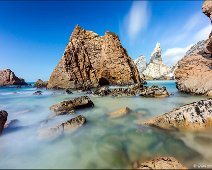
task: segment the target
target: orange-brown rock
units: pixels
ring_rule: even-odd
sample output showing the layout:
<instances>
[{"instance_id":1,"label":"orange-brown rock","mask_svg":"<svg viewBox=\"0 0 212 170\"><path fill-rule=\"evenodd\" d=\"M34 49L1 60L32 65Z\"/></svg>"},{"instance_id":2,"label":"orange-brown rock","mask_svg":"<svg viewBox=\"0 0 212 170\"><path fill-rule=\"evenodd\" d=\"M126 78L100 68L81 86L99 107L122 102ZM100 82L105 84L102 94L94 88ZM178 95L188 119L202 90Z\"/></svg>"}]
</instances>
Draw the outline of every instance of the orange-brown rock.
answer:
<instances>
[{"instance_id":1,"label":"orange-brown rock","mask_svg":"<svg viewBox=\"0 0 212 170\"><path fill-rule=\"evenodd\" d=\"M209 39L205 41L200 42L195 45L187 52L185 57L181 59L178 63L178 66L175 71L175 76L177 87L179 90L184 92L198 94L207 95L211 96L212 84L212 37L210 36L209 35ZM205 14L212 19L212 1L205 1L203 5L202 9Z\"/></svg>"},{"instance_id":2,"label":"orange-brown rock","mask_svg":"<svg viewBox=\"0 0 212 170\"><path fill-rule=\"evenodd\" d=\"M106 32L104 36L100 36L93 32L85 30L77 25L75 28L67 45L65 51L61 60L54 70L49 80L47 88L64 88L83 89L84 86L95 87L99 85L127 85L141 82L138 71L132 59L128 56L127 51L123 48L117 35L111 32Z\"/></svg>"},{"instance_id":3,"label":"orange-brown rock","mask_svg":"<svg viewBox=\"0 0 212 170\"><path fill-rule=\"evenodd\" d=\"M168 169L166 170L175 169L187 169L186 167L182 165L179 161L172 157L158 157L156 158L155 158L151 160L145 162L137 161L133 163L133 169Z\"/></svg>"}]
</instances>

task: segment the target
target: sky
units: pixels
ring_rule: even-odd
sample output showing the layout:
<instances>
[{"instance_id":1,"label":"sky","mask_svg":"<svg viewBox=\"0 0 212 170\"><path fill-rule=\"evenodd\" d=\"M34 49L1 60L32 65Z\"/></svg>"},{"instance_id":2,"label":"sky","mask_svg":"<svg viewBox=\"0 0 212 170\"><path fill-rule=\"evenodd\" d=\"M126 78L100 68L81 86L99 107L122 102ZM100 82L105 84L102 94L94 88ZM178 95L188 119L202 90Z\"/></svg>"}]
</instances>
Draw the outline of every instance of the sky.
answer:
<instances>
[{"instance_id":1,"label":"sky","mask_svg":"<svg viewBox=\"0 0 212 170\"><path fill-rule=\"evenodd\" d=\"M115 1L110 0L108 1L18 1L0 1L0 69L10 68L18 76L23 78L28 82L35 81L39 78L44 80L48 80L53 70L62 57L65 48L72 32L77 23L86 30L91 30L102 36L107 31L112 31L119 35L122 44L127 50L132 59L135 59L141 55L145 55L148 61L153 50L157 42L161 43L162 53L162 57L165 64L171 66L179 60L191 46L201 40L207 39L211 29L211 24L209 18L202 13L202 8L203 1L199 0L195 1L124 1L119 0Z\"/></svg>"}]
</instances>

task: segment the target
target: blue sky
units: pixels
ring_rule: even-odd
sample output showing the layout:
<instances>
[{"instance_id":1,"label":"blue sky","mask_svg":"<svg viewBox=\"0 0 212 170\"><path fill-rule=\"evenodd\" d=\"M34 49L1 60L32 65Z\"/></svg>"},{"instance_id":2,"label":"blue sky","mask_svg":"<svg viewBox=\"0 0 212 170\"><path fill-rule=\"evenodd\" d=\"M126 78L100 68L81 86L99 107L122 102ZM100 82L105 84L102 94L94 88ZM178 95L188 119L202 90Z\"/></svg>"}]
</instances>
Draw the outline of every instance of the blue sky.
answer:
<instances>
[{"instance_id":1,"label":"blue sky","mask_svg":"<svg viewBox=\"0 0 212 170\"><path fill-rule=\"evenodd\" d=\"M9 68L13 70L18 76L25 78L26 81L34 81L40 78L47 80L55 67L61 58L71 33L76 24L88 30L92 30L100 35L104 35L105 31L109 30L118 34L123 45L127 50L130 56L134 59L141 55L145 55L148 61L157 41L161 43L162 52L164 63L171 65L184 55L185 51L193 44L203 39L206 39L211 29L210 20L203 14L201 9L203 1L118 1L113 1L74 1L48 1L42 2L28 1L0 1L0 69Z\"/></svg>"}]
</instances>

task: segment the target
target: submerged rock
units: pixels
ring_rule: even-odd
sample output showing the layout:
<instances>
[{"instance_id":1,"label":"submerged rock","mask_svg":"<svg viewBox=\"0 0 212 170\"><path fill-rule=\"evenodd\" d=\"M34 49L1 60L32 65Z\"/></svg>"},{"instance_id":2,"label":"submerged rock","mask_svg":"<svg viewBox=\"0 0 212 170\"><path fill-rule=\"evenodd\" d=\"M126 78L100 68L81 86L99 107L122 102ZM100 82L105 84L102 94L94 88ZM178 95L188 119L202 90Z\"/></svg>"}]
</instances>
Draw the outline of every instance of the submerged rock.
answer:
<instances>
[{"instance_id":1,"label":"submerged rock","mask_svg":"<svg viewBox=\"0 0 212 170\"><path fill-rule=\"evenodd\" d=\"M2 134L4 127L5 124L7 120L8 113L6 111L2 110L0 112L0 136Z\"/></svg>"},{"instance_id":2,"label":"submerged rock","mask_svg":"<svg viewBox=\"0 0 212 170\"><path fill-rule=\"evenodd\" d=\"M91 107L95 106L94 105L94 104L90 99L88 96L81 96L83 97L78 97L71 100L61 102L61 103L53 105L50 108L50 110L54 111L57 114L55 115L69 114L73 114L75 109L81 109Z\"/></svg>"},{"instance_id":3,"label":"submerged rock","mask_svg":"<svg viewBox=\"0 0 212 170\"><path fill-rule=\"evenodd\" d=\"M183 165L179 162L179 161L172 157L159 157L155 158L151 160L145 162L137 161L133 163L133 169L188 169Z\"/></svg>"},{"instance_id":4,"label":"submerged rock","mask_svg":"<svg viewBox=\"0 0 212 170\"><path fill-rule=\"evenodd\" d=\"M124 107L108 114L110 118L116 118L124 116L131 112L131 109L127 107Z\"/></svg>"},{"instance_id":5,"label":"submerged rock","mask_svg":"<svg viewBox=\"0 0 212 170\"><path fill-rule=\"evenodd\" d=\"M66 47L65 51L61 60L56 67L53 72L49 80L48 85L48 89L56 88L60 88L67 89L65 88L79 89L86 90L90 88L105 85L127 85L140 82L140 77L137 69L133 61L129 56L126 51L122 46L120 41L117 35L111 32L106 32L104 36L100 36L93 32L85 30L77 25L74 30Z\"/></svg>"},{"instance_id":6,"label":"submerged rock","mask_svg":"<svg viewBox=\"0 0 212 170\"><path fill-rule=\"evenodd\" d=\"M65 132L72 131L77 129L82 126L82 125L86 123L86 118L84 116L80 115L67 121L55 127L47 129L43 129L39 132L39 136L43 138L55 138L61 135Z\"/></svg>"},{"instance_id":7,"label":"submerged rock","mask_svg":"<svg viewBox=\"0 0 212 170\"><path fill-rule=\"evenodd\" d=\"M0 86L13 85L27 85L27 84L24 79L20 78L19 78L14 74L15 73L10 70L11 69L6 69L4 70L0 70Z\"/></svg>"},{"instance_id":8,"label":"submerged rock","mask_svg":"<svg viewBox=\"0 0 212 170\"><path fill-rule=\"evenodd\" d=\"M37 91L32 94L34 95L42 95L43 92L41 91Z\"/></svg>"},{"instance_id":9,"label":"submerged rock","mask_svg":"<svg viewBox=\"0 0 212 170\"><path fill-rule=\"evenodd\" d=\"M161 128L170 130L179 129L190 130L197 131L212 128L212 99L210 98L208 99L202 100L188 104L173 110L160 116L151 119L145 122L145 124L155 126Z\"/></svg>"},{"instance_id":10,"label":"submerged rock","mask_svg":"<svg viewBox=\"0 0 212 170\"><path fill-rule=\"evenodd\" d=\"M35 82L34 86L37 88L46 88L48 83L48 81L44 81L40 79L39 79Z\"/></svg>"}]
</instances>

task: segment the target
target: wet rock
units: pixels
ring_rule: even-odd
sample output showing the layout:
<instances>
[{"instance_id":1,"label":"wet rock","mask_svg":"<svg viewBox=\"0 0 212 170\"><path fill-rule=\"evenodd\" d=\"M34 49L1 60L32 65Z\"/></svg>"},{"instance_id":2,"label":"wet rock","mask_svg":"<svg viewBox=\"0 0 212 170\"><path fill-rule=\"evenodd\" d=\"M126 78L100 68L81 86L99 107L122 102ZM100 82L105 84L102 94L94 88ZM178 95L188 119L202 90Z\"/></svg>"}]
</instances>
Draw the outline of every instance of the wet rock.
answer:
<instances>
[{"instance_id":1,"label":"wet rock","mask_svg":"<svg viewBox=\"0 0 212 170\"><path fill-rule=\"evenodd\" d=\"M72 90L71 89L67 89L64 91L68 94L73 94Z\"/></svg>"},{"instance_id":2,"label":"wet rock","mask_svg":"<svg viewBox=\"0 0 212 170\"><path fill-rule=\"evenodd\" d=\"M60 102L62 103L56 104L50 107L50 110L54 111L57 114L55 115L69 114L73 114L75 109L80 109L92 107L94 106L94 104L90 99L88 96L81 96L83 97L78 97L71 100Z\"/></svg>"},{"instance_id":3,"label":"wet rock","mask_svg":"<svg viewBox=\"0 0 212 170\"><path fill-rule=\"evenodd\" d=\"M131 109L127 107L124 107L108 114L110 118L115 118L122 117L130 113L131 111Z\"/></svg>"},{"instance_id":4,"label":"wet rock","mask_svg":"<svg viewBox=\"0 0 212 170\"><path fill-rule=\"evenodd\" d=\"M133 61L122 46L118 36L111 32L106 32L104 36L100 36L95 33L91 31L86 30L77 25L74 30L66 47L65 51L61 60L56 67L53 72L49 80L48 85L48 89L57 88L61 88L65 89L67 88L87 90L94 87L108 85L127 85L140 82L140 78L139 73Z\"/></svg>"},{"instance_id":5,"label":"wet rock","mask_svg":"<svg viewBox=\"0 0 212 170\"><path fill-rule=\"evenodd\" d=\"M6 69L4 70L0 70L0 86L13 85L27 85L27 84L24 79L20 78L17 77L14 72L13 73L10 69Z\"/></svg>"},{"instance_id":6,"label":"wet rock","mask_svg":"<svg viewBox=\"0 0 212 170\"><path fill-rule=\"evenodd\" d=\"M202 100L188 104L173 110L160 116L151 119L145 122L145 124L155 126L161 128L170 130L179 129L192 130L196 131L203 130L210 128L212 128L212 99L210 98L208 99Z\"/></svg>"},{"instance_id":7,"label":"wet rock","mask_svg":"<svg viewBox=\"0 0 212 170\"><path fill-rule=\"evenodd\" d=\"M34 95L42 95L43 92L41 91L37 91L32 94Z\"/></svg>"},{"instance_id":8,"label":"wet rock","mask_svg":"<svg viewBox=\"0 0 212 170\"><path fill-rule=\"evenodd\" d=\"M137 161L132 164L134 170L135 169L188 169L183 165L179 162L179 161L172 157L158 157L156 158L155 158L149 161L143 162Z\"/></svg>"},{"instance_id":9,"label":"wet rock","mask_svg":"<svg viewBox=\"0 0 212 170\"><path fill-rule=\"evenodd\" d=\"M46 88L48 83L48 81L44 81L40 79L39 79L35 82L34 86L37 88Z\"/></svg>"},{"instance_id":10,"label":"wet rock","mask_svg":"<svg viewBox=\"0 0 212 170\"><path fill-rule=\"evenodd\" d=\"M2 134L4 127L5 124L7 120L8 113L6 111L2 110L0 112L0 136Z\"/></svg>"},{"instance_id":11,"label":"wet rock","mask_svg":"<svg viewBox=\"0 0 212 170\"><path fill-rule=\"evenodd\" d=\"M144 86L143 90L140 92L140 96L151 97L168 97L170 95L166 89L166 87L150 86Z\"/></svg>"},{"instance_id":12,"label":"wet rock","mask_svg":"<svg viewBox=\"0 0 212 170\"><path fill-rule=\"evenodd\" d=\"M65 132L67 131L68 132L73 131L77 129L82 126L82 125L86 123L86 118L84 116L80 115L67 121L55 127L46 129L41 129L43 130L39 131L39 135L41 138L54 139L60 136Z\"/></svg>"},{"instance_id":13,"label":"wet rock","mask_svg":"<svg viewBox=\"0 0 212 170\"><path fill-rule=\"evenodd\" d=\"M19 119L14 119L12 120L11 120L5 123L4 128L11 128L16 126L19 121L17 120Z\"/></svg>"},{"instance_id":14,"label":"wet rock","mask_svg":"<svg viewBox=\"0 0 212 170\"><path fill-rule=\"evenodd\" d=\"M94 91L94 95L102 96L106 96L110 94L111 93L111 89L110 91L109 87L105 86L103 87L101 87Z\"/></svg>"}]
</instances>

